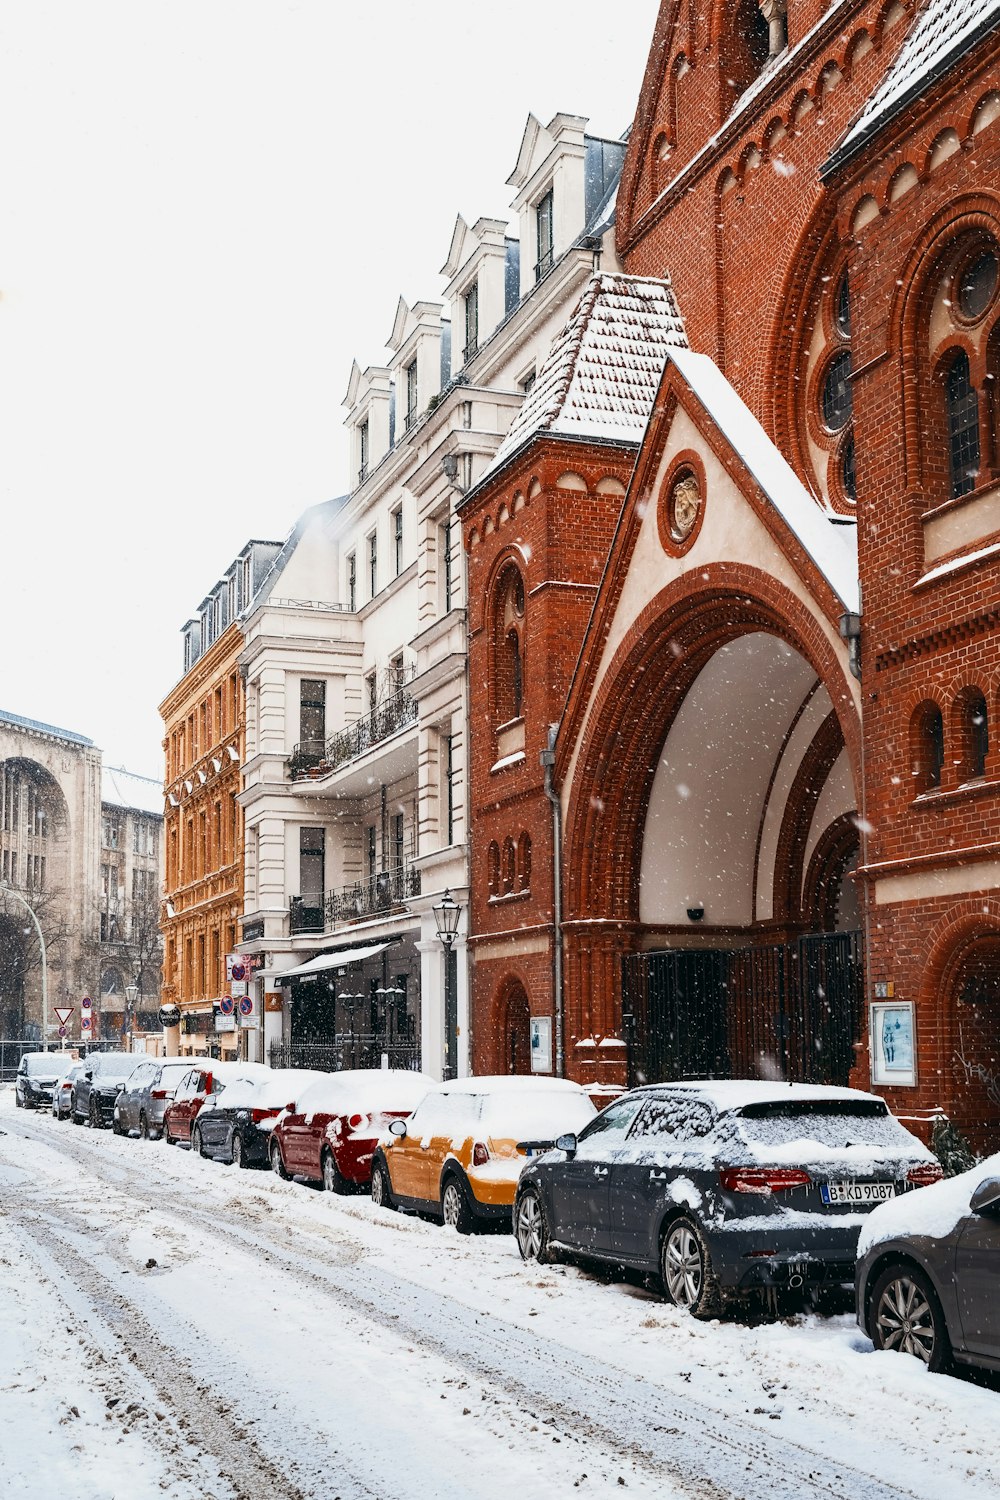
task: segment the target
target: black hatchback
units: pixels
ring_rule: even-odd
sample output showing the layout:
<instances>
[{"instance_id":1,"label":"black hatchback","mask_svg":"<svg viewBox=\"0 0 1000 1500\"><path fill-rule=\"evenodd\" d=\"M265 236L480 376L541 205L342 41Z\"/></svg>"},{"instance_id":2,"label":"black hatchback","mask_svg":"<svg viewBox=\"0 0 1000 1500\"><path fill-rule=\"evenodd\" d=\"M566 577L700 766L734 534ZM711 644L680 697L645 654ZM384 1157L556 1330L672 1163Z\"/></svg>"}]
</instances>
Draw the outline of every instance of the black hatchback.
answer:
<instances>
[{"instance_id":1,"label":"black hatchback","mask_svg":"<svg viewBox=\"0 0 1000 1500\"><path fill-rule=\"evenodd\" d=\"M891 1115L882 1099L850 1089L754 1082L689 1082L640 1088L612 1103L576 1137L562 1136L555 1150L526 1163L513 1206L513 1226L523 1259L547 1260L562 1252L658 1274L669 1299L699 1317L715 1316L732 1300L757 1288L853 1281L858 1235L868 1211L878 1203L939 1178L942 1170L926 1148Z\"/></svg>"}]
</instances>

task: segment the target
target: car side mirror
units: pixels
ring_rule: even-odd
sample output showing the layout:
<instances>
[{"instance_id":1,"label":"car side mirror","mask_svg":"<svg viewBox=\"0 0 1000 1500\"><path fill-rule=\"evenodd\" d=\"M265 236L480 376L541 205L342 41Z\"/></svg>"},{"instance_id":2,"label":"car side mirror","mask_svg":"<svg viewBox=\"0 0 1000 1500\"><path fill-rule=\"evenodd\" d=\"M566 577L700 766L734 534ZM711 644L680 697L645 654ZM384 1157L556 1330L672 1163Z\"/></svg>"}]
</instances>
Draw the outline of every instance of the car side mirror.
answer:
<instances>
[{"instance_id":1,"label":"car side mirror","mask_svg":"<svg viewBox=\"0 0 1000 1500\"><path fill-rule=\"evenodd\" d=\"M92 1081L93 1077L93 1068L86 1068L84 1071L84 1076L88 1081Z\"/></svg>"},{"instance_id":2,"label":"car side mirror","mask_svg":"<svg viewBox=\"0 0 1000 1500\"><path fill-rule=\"evenodd\" d=\"M401 1119L394 1119L389 1126L389 1133L394 1136L401 1138L405 1137L407 1133L407 1129L406 1122Z\"/></svg>"},{"instance_id":3,"label":"car side mirror","mask_svg":"<svg viewBox=\"0 0 1000 1500\"><path fill-rule=\"evenodd\" d=\"M557 1138L556 1143L556 1148L570 1157L574 1156L577 1150L578 1144L578 1140L576 1135L572 1133L566 1133Z\"/></svg>"},{"instance_id":4,"label":"car side mirror","mask_svg":"<svg viewBox=\"0 0 1000 1500\"><path fill-rule=\"evenodd\" d=\"M970 1203L970 1211L977 1214L988 1214L1000 1210L1000 1177L990 1177L982 1181L971 1196Z\"/></svg>"}]
</instances>

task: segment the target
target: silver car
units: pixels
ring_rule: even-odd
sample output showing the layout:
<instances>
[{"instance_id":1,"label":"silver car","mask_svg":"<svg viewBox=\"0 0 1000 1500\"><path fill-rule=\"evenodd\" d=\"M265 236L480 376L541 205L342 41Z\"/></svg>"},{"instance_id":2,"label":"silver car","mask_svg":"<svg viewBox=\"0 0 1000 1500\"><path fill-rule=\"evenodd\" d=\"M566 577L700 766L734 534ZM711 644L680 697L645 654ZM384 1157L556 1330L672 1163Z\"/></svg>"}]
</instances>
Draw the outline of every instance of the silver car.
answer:
<instances>
[{"instance_id":1,"label":"silver car","mask_svg":"<svg viewBox=\"0 0 1000 1500\"><path fill-rule=\"evenodd\" d=\"M178 1085L191 1067L191 1059L175 1058L161 1059L152 1058L140 1064L116 1100L113 1118L113 1128L116 1134L138 1134L141 1139L157 1140L161 1136L165 1109L173 1099Z\"/></svg>"},{"instance_id":2,"label":"silver car","mask_svg":"<svg viewBox=\"0 0 1000 1500\"><path fill-rule=\"evenodd\" d=\"M69 1064L64 1070L55 1085L51 1109L53 1117L59 1120L69 1118L72 1108L72 1091L74 1083L83 1073L86 1064L81 1060L70 1060Z\"/></svg>"}]
</instances>

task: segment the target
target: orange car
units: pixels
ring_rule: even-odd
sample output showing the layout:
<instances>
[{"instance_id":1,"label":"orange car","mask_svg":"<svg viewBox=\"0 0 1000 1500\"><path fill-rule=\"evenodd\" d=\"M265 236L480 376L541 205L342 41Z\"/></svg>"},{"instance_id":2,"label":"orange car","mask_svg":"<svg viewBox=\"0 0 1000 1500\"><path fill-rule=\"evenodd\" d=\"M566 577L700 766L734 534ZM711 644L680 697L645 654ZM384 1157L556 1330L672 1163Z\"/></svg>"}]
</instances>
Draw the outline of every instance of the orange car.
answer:
<instances>
[{"instance_id":1,"label":"orange car","mask_svg":"<svg viewBox=\"0 0 1000 1500\"><path fill-rule=\"evenodd\" d=\"M588 1095L579 1085L562 1079L516 1075L455 1080L432 1087L407 1120L394 1120L379 1141L372 1167L371 1190L374 1204L388 1208L402 1207L435 1214L460 1233L469 1233L478 1222L509 1220L520 1171L528 1154L551 1147L560 1134L577 1131L597 1113Z\"/></svg>"}]
</instances>

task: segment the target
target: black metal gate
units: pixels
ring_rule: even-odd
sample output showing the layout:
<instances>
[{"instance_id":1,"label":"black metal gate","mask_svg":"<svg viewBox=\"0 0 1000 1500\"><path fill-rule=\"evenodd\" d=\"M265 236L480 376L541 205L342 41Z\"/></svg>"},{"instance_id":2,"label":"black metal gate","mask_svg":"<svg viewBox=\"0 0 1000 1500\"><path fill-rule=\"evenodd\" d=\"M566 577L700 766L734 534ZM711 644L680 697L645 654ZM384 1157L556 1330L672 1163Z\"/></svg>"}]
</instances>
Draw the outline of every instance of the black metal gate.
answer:
<instances>
[{"instance_id":1,"label":"black metal gate","mask_svg":"<svg viewBox=\"0 0 1000 1500\"><path fill-rule=\"evenodd\" d=\"M691 1078L761 1077L847 1085L862 1024L862 990L859 933L810 934L791 944L750 946L734 950L675 950L627 955L623 961L623 1019L631 1083Z\"/></svg>"}]
</instances>

